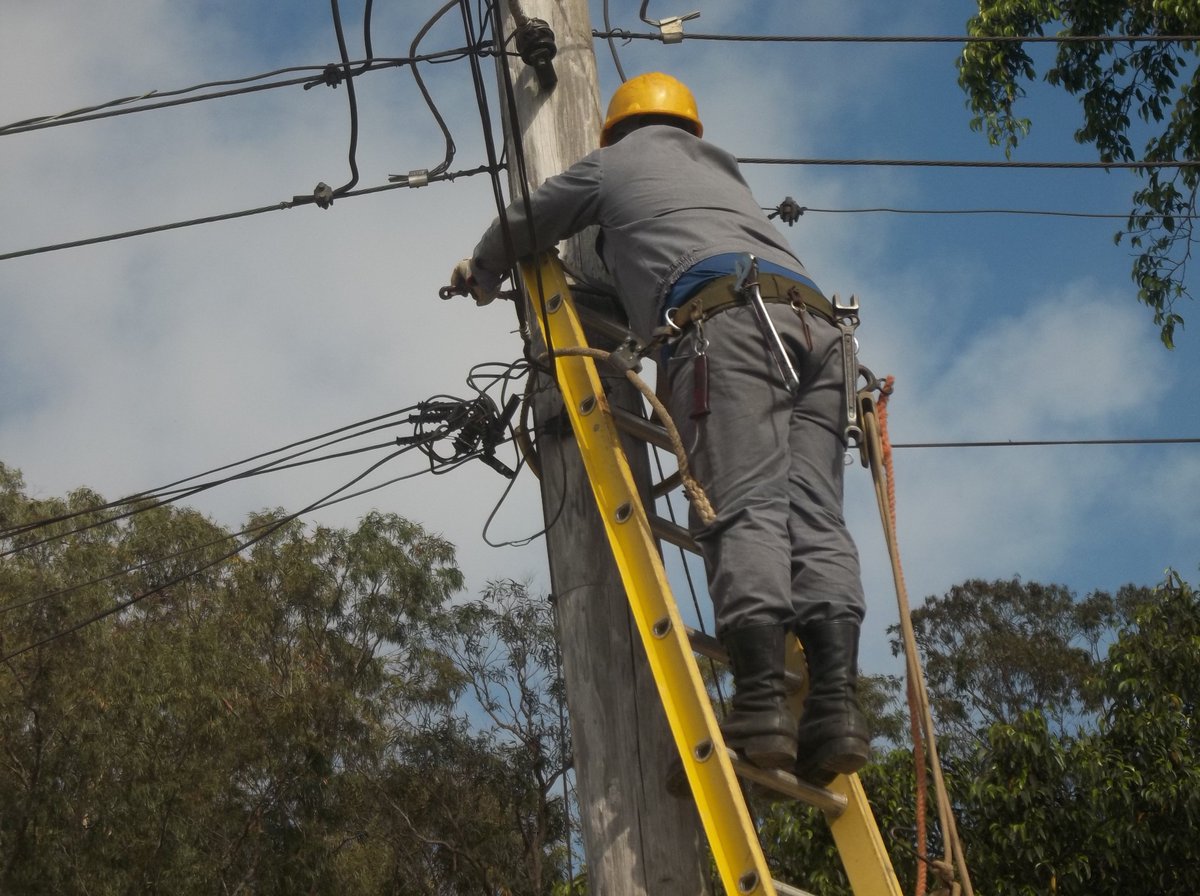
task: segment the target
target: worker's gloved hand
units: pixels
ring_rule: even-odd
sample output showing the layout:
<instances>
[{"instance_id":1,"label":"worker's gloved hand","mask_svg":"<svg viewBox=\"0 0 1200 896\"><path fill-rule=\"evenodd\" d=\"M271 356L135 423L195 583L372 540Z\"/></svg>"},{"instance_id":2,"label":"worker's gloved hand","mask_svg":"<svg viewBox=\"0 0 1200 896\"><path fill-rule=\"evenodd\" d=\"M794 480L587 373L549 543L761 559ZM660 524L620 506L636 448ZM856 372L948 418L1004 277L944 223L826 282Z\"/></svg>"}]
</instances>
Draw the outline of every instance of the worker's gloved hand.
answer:
<instances>
[{"instance_id":1,"label":"worker's gloved hand","mask_svg":"<svg viewBox=\"0 0 1200 896\"><path fill-rule=\"evenodd\" d=\"M492 303L499 294L499 288L488 289L482 286L478 281L470 259L466 258L458 262L451 273L450 283L451 289L472 295L478 307Z\"/></svg>"}]
</instances>

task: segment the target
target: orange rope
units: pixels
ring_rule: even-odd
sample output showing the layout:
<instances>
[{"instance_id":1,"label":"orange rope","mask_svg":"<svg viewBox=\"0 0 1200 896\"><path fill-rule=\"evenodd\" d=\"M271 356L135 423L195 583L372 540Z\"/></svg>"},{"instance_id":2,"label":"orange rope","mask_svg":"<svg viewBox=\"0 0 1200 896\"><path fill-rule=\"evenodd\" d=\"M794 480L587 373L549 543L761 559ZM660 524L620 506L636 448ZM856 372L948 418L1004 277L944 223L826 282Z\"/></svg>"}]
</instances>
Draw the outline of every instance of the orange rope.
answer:
<instances>
[{"instance_id":1,"label":"orange rope","mask_svg":"<svg viewBox=\"0 0 1200 896\"><path fill-rule=\"evenodd\" d=\"M909 675L906 689L909 708L915 775L915 801L916 848L918 857L914 890L915 896L924 896L927 888L927 867L925 857L927 838L927 776L918 700L913 681ZM893 453L888 432L887 403L893 392L894 376L888 376L880 390L880 396L876 405L882 451L882 460L886 478L887 512L894 540L896 529L896 501ZM896 561L901 579L903 574L898 555Z\"/></svg>"},{"instance_id":2,"label":"orange rope","mask_svg":"<svg viewBox=\"0 0 1200 896\"><path fill-rule=\"evenodd\" d=\"M882 447L882 458L887 480L887 499L889 519L893 533L896 529L896 500L894 479L893 454L888 433L887 416L887 405L894 389L895 376L889 375L884 382L880 390L880 397L876 403Z\"/></svg>"},{"instance_id":3,"label":"orange rope","mask_svg":"<svg viewBox=\"0 0 1200 896\"><path fill-rule=\"evenodd\" d=\"M896 506L892 448L887 431L887 402L893 390L894 378L889 376L880 388L880 397L876 405L880 439L880 454L886 477L886 497L881 496L881 504L886 502L885 523L895 578L908 659L908 697L913 728L917 807L916 812L918 868L916 895L924 896L928 864L952 894L973 895L964 852L942 773L924 681L916 651L915 636L911 624L896 535ZM926 855L927 825L926 817L927 777L931 772L936 793L939 817L945 842L945 857L940 861ZM956 869L961 880L955 880ZM876 476L877 494L880 487Z\"/></svg>"}]
</instances>

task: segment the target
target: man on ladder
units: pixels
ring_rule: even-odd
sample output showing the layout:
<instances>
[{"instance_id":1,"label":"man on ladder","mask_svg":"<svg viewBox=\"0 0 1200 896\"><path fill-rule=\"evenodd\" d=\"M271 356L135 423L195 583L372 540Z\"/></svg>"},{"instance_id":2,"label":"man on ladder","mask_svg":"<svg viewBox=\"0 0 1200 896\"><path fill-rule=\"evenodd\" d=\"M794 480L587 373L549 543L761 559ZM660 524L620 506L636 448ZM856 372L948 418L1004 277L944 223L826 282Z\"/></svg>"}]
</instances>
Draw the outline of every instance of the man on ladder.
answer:
<instances>
[{"instance_id":1,"label":"man on ladder","mask_svg":"<svg viewBox=\"0 0 1200 896\"><path fill-rule=\"evenodd\" d=\"M602 258L611 273L634 334L646 345L665 339L664 362L670 387L669 408L686 446L693 472L716 508L716 519L705 523L692 511L691 528L704 556L718 635L729 653L735 685L732 710L720 726L728 745L762 768L786 768L818 786L861 767L869 756L869 732L856 698L858 643L865 607L857 551L843 521L843 461L848 423L846 395L855 374L846 327L754 199L732 155L705 141L694 98L686 86L666 74L648 73L625 82L611 98L598 149L506 209L507 235L499 218L485 233L471 257L456 265L450 283L485 304L496 297L501 280L517 258L545 250L590 225L600 225ZM811 687L798 723L784 701L785 636L794 631L805 649Z\"/></svg>"}]
</instances>

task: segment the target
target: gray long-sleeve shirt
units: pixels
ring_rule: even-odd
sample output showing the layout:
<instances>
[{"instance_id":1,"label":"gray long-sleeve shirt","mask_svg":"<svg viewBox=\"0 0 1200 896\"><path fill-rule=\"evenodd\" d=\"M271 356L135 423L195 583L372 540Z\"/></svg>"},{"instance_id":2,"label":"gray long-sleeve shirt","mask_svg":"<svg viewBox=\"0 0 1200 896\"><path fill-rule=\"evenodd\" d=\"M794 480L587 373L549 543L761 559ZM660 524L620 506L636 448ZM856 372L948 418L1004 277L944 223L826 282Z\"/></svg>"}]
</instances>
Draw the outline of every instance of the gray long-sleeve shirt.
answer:
<instances>
[{"instance_id":1,"label":"gray long-sleeve shirt","mask_svg":"<svg viewBox=\"0 0 1200 896\"><path fill-rule=\"evenodd\" d=\"M637 129L613 145L593 152L560 174L548 179L529 196L537 241L531 238L523 201L517 200L506 211L516 258L546 249L591 225L599 225L603 235L602 254L635 334L645 341L660 323L659 310L674 281L691 266L708 257L729 252L749 252L801 274L807 273L753 197L731 154L677 127L658 125ZM484 288L494 288L515 259L508 254L499 218L484 234L473 254L476 277Z\"/></svg>"}]
</instances>

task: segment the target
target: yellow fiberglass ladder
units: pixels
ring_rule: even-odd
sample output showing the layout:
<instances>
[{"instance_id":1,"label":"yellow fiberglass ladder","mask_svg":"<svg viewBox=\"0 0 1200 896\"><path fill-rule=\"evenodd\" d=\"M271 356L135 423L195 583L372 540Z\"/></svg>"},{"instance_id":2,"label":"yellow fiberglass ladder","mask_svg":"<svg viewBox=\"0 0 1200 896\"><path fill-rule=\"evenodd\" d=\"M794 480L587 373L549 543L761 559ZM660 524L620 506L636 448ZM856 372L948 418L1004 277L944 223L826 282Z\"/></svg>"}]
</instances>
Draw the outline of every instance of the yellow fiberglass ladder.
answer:
<instances>
[{"instance_id":1,"label":"yellow fiberglass ladder","mask_svg":"<svg viewBox=\"0 0 1200 896\"><path fill-rule=\"evenodd\" d=\"M814 787L785 772L758 769L724 747L717 720L697 666L695 652L716 656L721 650L714 640L686 630L674 601L658 549L658 537L683 545L689 542L686 531L648 515L638 495L617 431L620 422L641 430L634 434L653 442L652 425L636 417L628 421L615 417L606 399L594 359L603 354L589 348L562 267L553 255L522 263L522 276L545 339L554 352L558 384L677 748L722 882L729 896L804 896L804 891L772 879L737 776L784 795L813 805L825 812L854 896L900 896L901 891L857 774L837 777L828 789Z\"/></svg>"}]
</instances>

